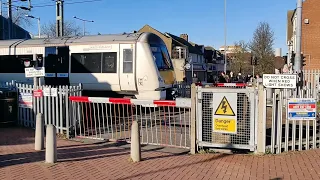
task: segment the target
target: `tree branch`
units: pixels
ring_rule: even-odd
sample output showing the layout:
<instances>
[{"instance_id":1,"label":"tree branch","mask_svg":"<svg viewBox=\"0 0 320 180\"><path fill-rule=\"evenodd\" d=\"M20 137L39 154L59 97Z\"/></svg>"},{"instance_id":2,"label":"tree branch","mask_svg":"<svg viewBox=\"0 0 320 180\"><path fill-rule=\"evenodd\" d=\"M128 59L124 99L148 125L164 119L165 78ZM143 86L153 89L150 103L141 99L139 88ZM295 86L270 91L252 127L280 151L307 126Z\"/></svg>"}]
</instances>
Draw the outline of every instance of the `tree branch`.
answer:
<instances>
[{"instance_id":1,"label":"tree branch","mask_svg":"<svg viewBox=\"0 0 320 180\"><path fill-rule=\"evenodd\" d=\"M81 35L81 27L76 24L75 22L71 21L65 21L64 24L64 36L77 36ZM41 27L42 31L43 34L49 37L56 37L56 23L54 22L50 22L45 24Z\"/></svg>"}]
</instances>

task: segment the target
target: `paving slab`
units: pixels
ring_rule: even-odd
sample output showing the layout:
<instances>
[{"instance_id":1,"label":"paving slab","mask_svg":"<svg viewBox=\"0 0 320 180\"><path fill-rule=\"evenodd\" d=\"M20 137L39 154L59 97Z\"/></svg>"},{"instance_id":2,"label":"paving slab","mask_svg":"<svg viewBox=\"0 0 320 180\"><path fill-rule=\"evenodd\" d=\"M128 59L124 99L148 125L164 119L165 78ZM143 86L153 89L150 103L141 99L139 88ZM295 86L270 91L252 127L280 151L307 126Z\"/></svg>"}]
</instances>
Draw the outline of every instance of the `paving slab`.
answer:
<instances>
[{"instance_id":1,"label":"paving slab","mask_svg":"<svg viewBox=\"0 0 320 180\"><path fill-rule=\"evenodd\" d=\"M0 128L0 180L40 180L44 179L53 180L57 180L61 179L66 180L99 179L103 180L149 179L221 179L240 180L255 179L260 180L269 179L320 179L320 149L298 152L292 152L279 155L273 155L257 156L250 154L245 155L241 154L205 154L189 155L185 149L178 149L166 147L154 146L143 146L142 151L143 162L133 163L129 160L130 152L130 145L122 143L115 144L111 142L93 143L89 141L81 142L59 139L57 144L58 146L58 163L49 165L44 163L44 151L38 152L34 151L34 130L21 128Z\"/></svg>"}]
</instances>

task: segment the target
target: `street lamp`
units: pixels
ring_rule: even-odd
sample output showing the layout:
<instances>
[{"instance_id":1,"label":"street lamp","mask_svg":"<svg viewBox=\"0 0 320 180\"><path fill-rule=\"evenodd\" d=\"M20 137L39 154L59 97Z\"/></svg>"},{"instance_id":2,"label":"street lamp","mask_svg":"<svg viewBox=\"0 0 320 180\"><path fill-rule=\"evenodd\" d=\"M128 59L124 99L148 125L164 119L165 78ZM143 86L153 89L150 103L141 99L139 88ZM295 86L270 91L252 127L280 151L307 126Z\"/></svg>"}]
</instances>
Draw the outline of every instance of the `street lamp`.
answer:
<instances>
[{"instance_id":1,"label":"street lamp","mask_svg":"<svg viewBox=\"0 0 320 180\"><path fill-rule=\"evenodd\" d=\"M83 36L85 36L85 23L88 22L92 22L92 23L95 21L91 20L87 20L79 18L75 16L73 18L83 21Z\"/></svg>"},{"instance_id":2,"label":"street lamp","mask_svg":"<svg viewBox=\"0 0 320 180\"><path fill-rule=\"evenodd\" d=\"M25 16L33 19L37 19L38 23L38 35L40 39L41 37L41 32L40 19L39 17L35 17L31 15L25 15Z\"/></svg>"},{"instance_id":3,"label":"street lamp","mask_svg":"<svg viewBox=\"0 0 320 180\"><path fill-rule=\"evenodd\" d=\"M227 26L226 17L226 13L227 9L226 8L227 4L227 0L224 0L224 42L225 40L224 45L224 71L226 74L227 66L227 39L226 41L227 37Z\"/></svg>"}]
</instances>

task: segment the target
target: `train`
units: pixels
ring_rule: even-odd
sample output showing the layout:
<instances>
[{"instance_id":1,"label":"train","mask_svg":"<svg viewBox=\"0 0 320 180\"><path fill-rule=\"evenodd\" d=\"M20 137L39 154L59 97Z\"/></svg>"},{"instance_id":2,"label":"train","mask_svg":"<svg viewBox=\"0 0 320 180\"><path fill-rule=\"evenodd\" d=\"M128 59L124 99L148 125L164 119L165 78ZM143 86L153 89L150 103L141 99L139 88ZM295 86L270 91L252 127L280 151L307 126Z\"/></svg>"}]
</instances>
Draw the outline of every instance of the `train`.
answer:
<instances>
[{"instance_id":1,"label":"train","mask_svg":"<svg viewBox=\"0 0 320 180\"><path fill-rule=\"evenodd\" d=\"M45 76L40 78L41 84L54 86L63 85L77 85L81 83L84 91L91 96L97 96L112 97L111 93L123 97L139 99L160 100L170 100L175 98L175 90L173 87L175 80L175 76L173 64L165 44L160 37L152 33L124 33L120 34L98 35L33 39L0 40L0 51L0 82L15 80L22 83L32 83L34 79L25 77L25 67L32 66L44 67L45 71Z\"/></svg>"}]
</instances>

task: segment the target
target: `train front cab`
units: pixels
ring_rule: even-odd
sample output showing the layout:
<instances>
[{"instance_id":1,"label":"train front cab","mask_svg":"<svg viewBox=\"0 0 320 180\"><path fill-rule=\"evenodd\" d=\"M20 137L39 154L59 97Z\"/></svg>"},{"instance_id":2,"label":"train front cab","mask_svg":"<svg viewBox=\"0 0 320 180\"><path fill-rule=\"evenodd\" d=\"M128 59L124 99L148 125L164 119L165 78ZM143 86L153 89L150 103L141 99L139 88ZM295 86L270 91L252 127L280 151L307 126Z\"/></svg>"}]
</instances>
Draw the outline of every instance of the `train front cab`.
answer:
<instances>
[{"instance_id":1,"label":"train front cab","mask_svg":"<svg viewBox=\"0 0 320 180\"><path fill-rule=\"evenodd\" d=\"M152 41L143 42L137 43L137 57L136 55L137 63L136 67L137 71L137 85L139 94L135 96L138 99L154 99L169 100L174 99L175 94L172 86L175 81L175 76L173 66L169 54L165 45L162 40L158 36L154 35Z\"/></svg>"}]
</instances>

